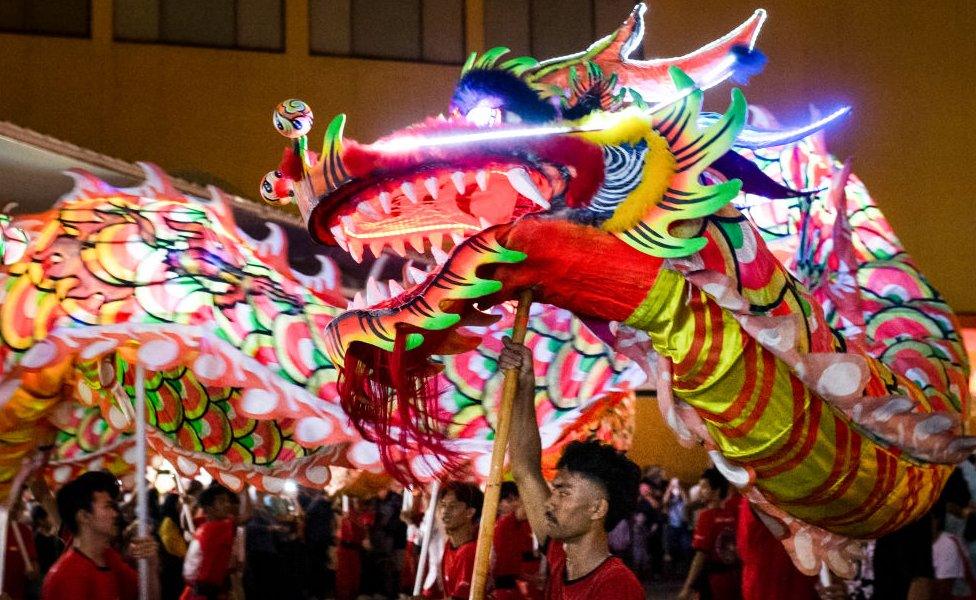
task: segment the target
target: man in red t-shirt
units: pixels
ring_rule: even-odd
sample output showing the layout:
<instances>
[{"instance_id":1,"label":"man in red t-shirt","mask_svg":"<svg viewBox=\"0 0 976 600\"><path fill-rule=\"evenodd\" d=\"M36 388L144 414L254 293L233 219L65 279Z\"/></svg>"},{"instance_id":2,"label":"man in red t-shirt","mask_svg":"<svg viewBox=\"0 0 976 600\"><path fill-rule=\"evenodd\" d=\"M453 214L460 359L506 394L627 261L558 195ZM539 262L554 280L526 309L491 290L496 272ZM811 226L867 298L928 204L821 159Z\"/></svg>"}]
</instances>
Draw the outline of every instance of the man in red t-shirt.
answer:
<instances>
[{"instance_id":1,"label":"man in red t-shirt","mask_svg":"<svg viewBox=\"0 0 976 600\"><path fill-rule=\"evenodd\" d=\"M135 600L138 595L138 575L110 545L118 534L119 512L117 504L121 494L118 482L114 476L104 471L84 473L59 490L56 498L59 516L63 524L73 535L72 547L60 557L47 574L42 589L41 600ZM135 560L145 558L149 560L149 585L151 598L157 598L159 593L156 559L156 542L150 537L133 539L129 548L129 557Z\"/></svg>"},{"instance_id":2,"label":"man in red t-shirt","mask_svg":"<svg viewBox=\"0 0 976 600\"><path fill-rule=\"evenodd\" d=\"M645 592L635 576L619 558L610 555L607 533L634 510L638 494L639 470L637 466L610 446L594 442L571 442L565 449L557 464L551 490L543 477L541 465L541 440L535 409L535 379L532 355L528 349L506 337L498 363L504 369L518 369L518 394L513 405L510 453L512 469L530 524L538 539L549 543L548 556L552 557L545 598L552 600L644 600Z\"/></svg>"},{"instance_id":3,"label":"man in red t-shirt","mask_svg":"<svg viewBox=\"0 0 976 600\"><path fill-rule=\"evenodd\" d=\"M230 575L233 568L233 554L236 529L236 518L239 508L238 497L229 489L215 482L199 495L198 504L203 510L207 519L195 532L184 559L183 574L186 584L180 600L213 600L226 597L230 587Z\"/></svg>"},{"instance_id":4,"label":"man in red t-shirt","mask_svg":"<svg viewBox=\"0 0 976 600\"><path fill-rule=\"evenodd\" d=\"M705 470L699 483L700 497L705 506L698 514L693 535L692 545L695 553L685 584L679 595L680 600L691 598L695 586L699 587L703 597L719 600L739 600L741 596L741 567L737 546L737 526L740 496L734 492L729 496L729 482L715 467Z\"/></svg>"},{"instance_id":5,"label":"man in red t-shirt","mask_svg":"<svg viewBox=\"0 0 976 600\"><path fill-rule=\"evenodd\" d=\"M494 600L542 600L543 594L539 573L541 560L536 550L531 528L516 485L509 480L501 484L499 507L500 518L496 522L493 540L493 547L495 560L493 571L495 585Z\"/></svg>"},{"instance_id":6,"label":"man in red t-shirt","mask_svg":"<svg viewBox=\"0 0 976 600\"><path fill-rule=\"evenodd\" d=\"M747 501L743 500L739 502L739 513L737 535L737 545L742 564L742 597L746 600L764 600L770 598L786 598L790 600L817 600L821 597L816 588L818 582L816 577L802 574L796 567L787 553L781 541L776 538Z\"/></svg>"},{"instance_id":7,"label":"man in red t-shirt","mask_svg":"<svg viewBox=\"0 0 976 600\"><path fill-rule=\"evenodd\" d=\"M442 496L436 507L447 538L441 565L444 598L463 600L467 600L470 594L477 543L477 531L484 497L480 489L472 483L456 482L448 482L444 487Z\"/></svg>"}]
</instances>

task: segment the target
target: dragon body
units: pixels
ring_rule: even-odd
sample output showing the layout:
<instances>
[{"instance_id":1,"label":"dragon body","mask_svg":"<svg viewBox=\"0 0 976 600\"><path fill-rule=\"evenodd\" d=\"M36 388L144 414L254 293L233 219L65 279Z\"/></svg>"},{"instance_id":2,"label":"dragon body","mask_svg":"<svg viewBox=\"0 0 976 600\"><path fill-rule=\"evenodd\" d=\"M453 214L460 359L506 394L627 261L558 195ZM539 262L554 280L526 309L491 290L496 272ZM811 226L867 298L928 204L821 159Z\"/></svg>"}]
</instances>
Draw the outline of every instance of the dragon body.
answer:
<instances>
[{"instance_id":1,"label":"dragon body","mask_svg":"<svg viewBox=\"0 0 976 600\"><path fill-rule=\"evenodd\" d=\"M423 445L440 435L425 381L437 366L428 357L478 343L466 328L484 322L487 310L532 289L537 300L567 310L655 377L662 411L682 441L706 445L720 469L755 503L805 572L814 573L823 561L840 574L850 574L851 539L881 536L917 518L931 507L952 467L976 446L966 432L968 367L952 312L911 262L859 182L829 156L816 132L830 118L798 130L778 130L758 115L748 124L746 99L734 89L728 110L719 116L700 112L704 91L736 73L735 54L749 54L765 14L761 12L721 40L683 58L636 61L628 58L643 32L641 5L618 31L576 55L542 62L527 57L502 61L503 48L469 59L452 100L449 116L429 119L366 145L342 138L343 117L332 121L320 156L296 144L277 170L271 198L295 197L314 238L362 257L363 249L428 252L440 265L429 277L393 297L336 315L322 334L325 352L341 373L338 392L366 438L388 445Z\"/></svg>"},{"instance_id":2,"label":"dragon body","mask_svg":"<svg viewBox=\"0 0 976 600\"><path fill-rule=\"evenodd\" d=\"M255 240L237 228L231 210L232 200L214 188L210 199L180 194L159 169L146 165L147 183L134 189L117 189L84 172L73 173L77 186L48 212L2 219L4 240L0 326L2 369L0 420L0 481L6 490L38 447L52 446L47 474L58 485L85 469L107 468L123 476L131 470L136 366L145 368L149 446L186 477L203 468L234 490L250 484L275 493L289 479L314 488L328 484L331 466L382 471L379 450L355 429L337 402L336 373L321 336L331 319L347 306L335 264L323 257L319 274L307 275L289 267L286 238L275 224L266 240ZM538 366L549 370L551 383L538 391L539 415L554 453L567 440L590 435L628 447L627 424L633 421L633 389L640 373L565 312L550 307L535 312L528 341L555 362ZM441 401L456 426L451 436L464 440L475 478L492 435L491 409L500 388L495 362L503 329L484 327L485 342L471 352L445 357ZM500 328L513 318L499 306Z\"/></svg>"}]
</instances>

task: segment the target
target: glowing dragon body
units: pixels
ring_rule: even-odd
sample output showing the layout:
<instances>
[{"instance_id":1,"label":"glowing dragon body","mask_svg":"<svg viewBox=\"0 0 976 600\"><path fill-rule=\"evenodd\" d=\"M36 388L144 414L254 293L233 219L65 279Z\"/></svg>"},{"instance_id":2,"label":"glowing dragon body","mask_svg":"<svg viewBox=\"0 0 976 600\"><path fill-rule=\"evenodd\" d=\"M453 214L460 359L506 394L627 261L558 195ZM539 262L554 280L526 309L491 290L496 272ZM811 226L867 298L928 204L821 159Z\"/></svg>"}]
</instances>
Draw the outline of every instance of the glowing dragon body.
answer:
<instances>
[{"instance_id":1,"label":"glowing dragon body","mask_svg":"<svg viewBox=\"0 0 976 600\"><path fill-rule=\"evenodd\" d=\"M274 196L294 195L315 238L359 253L365 245L411 246L440 255L444 233L462 234L438 271L396 297L336 316L324 334L326 352L343 373L339 387L346 407L372 406L357 423L371 440L421 443L434 434L422 381L431 372L426 357L448 347L465 345L462 326L483 320L482 310L531 288L538 300L571 311L649 371L657 362L659 400L671 426L685 442L702 441L731 480L762 508L802 570L813 573L823 559L838 573L850 574L848 539L882 536L920 516L932 505L952 467L976 446L959 416L968 410L967 365L951 311L912 266L859 182L840 178L828 196L797 191L822 187L840 169L823 149L804 139L813 130L767 131L746 124L746 102L736 89L725 115L700 115L702 91L733 74L724 58L741 43L751 46L763 18L759 14L721 41L676 62L699 79L673 68L662 78L667 61L630 61L627 54L640 42L642 5L620 30L579 55L540 63L526 57L498 64L500 50L469 61L454 96L450 119L432 119L365 146L341 139L342 119L332 122L320 161L301 150L284 158ZM423 423L410 435L389 428L390 411L413 411ZM828 198L846 218L831 219Z\"/></svg>"}]
</instances>

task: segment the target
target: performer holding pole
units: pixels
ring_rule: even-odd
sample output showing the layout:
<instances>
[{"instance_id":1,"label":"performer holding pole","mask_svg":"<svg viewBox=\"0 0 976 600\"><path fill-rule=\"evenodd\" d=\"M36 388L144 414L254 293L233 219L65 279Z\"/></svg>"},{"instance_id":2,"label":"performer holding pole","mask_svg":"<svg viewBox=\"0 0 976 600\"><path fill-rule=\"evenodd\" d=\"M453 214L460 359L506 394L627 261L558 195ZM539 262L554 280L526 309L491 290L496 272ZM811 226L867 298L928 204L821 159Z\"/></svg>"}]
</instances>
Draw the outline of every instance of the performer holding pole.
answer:
<instances>
[{"instance_id":1,"label":"performer holding pole","mask_svg":"<svg viewBox=\"0 0 976 600\"><path fill-rule=\"evenodd\" d=\"M501 481L511 424L512 405L518 386L518 369L506 369L504 375L503 394L498 414L496 435L480 523L471 596L472 600L484 600L489 568L489 561L500 491ZM521 345L524 341L532 298L532 290L525 290L521 294L518 302L514 324L512 338Z\"/></svg>"}]
</instances>

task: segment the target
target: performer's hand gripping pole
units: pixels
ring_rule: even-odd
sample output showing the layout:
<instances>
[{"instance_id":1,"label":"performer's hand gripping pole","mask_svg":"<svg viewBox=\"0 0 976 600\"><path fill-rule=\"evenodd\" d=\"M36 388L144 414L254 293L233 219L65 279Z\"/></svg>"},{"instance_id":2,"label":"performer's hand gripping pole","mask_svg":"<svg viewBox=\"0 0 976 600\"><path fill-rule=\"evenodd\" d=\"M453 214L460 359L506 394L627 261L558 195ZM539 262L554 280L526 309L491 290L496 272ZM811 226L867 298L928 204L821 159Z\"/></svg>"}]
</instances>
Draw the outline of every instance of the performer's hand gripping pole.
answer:
<instances>
[{"instance_id":1,"label":"performer's hand gripping pole","mask_svg":"<svg viewBox=\"0 0 976 600\"><path fill-rule=\"evenodd\" d=\"M509 438L513 402L517 391L518 379L518 369L505 370L502 398L498 414L496 434L493 449L490 468L481 515L470 600L484 600L497 508L499 501L501 480ZM524 290L521 295L518 302L512 336L513 341L520 344L524 342L532 297L532 290Z\"/></svg>"}]
</instances>

